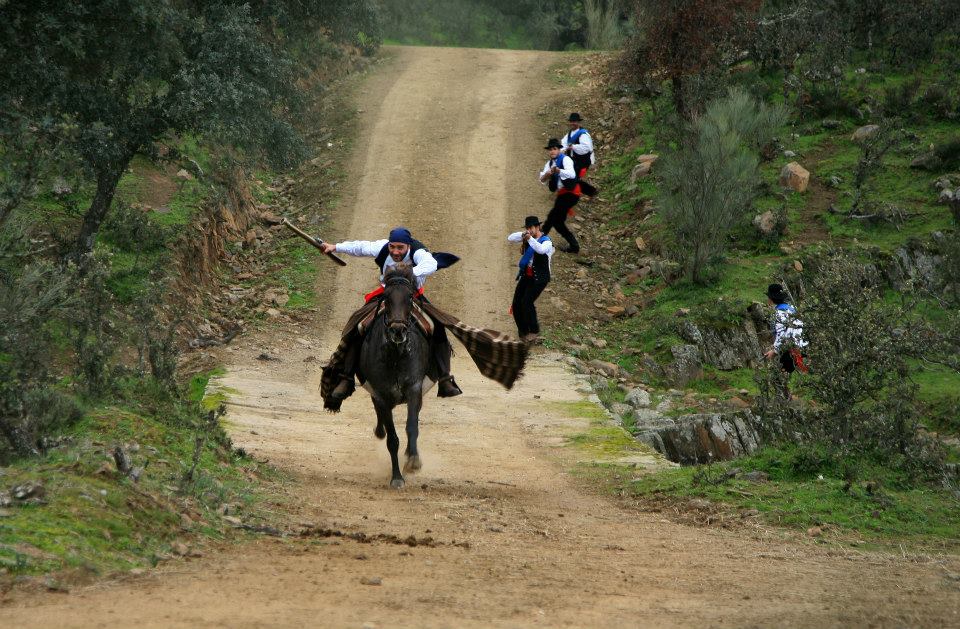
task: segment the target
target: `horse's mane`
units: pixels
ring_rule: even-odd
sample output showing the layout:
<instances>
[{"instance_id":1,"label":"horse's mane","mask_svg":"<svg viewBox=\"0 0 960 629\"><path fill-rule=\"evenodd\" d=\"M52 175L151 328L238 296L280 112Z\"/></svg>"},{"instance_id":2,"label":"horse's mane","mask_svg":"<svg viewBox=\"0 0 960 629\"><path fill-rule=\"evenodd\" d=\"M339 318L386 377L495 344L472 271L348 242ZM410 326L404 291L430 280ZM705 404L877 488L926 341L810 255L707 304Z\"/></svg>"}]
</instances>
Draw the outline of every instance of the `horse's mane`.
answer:
<instances>
[{"instance_id":1,"label":"horse's mane","mask_svg":"<svg viewBox=\"0 0 960 629\"><path fill-rule=\"evenodd\" d=\"M414 287L416 284L412 265L406 262L400 262L388 269L384 275L384 283L386 284L390 279L399 277L407 279Z\"/></svg>"}]
</instances>

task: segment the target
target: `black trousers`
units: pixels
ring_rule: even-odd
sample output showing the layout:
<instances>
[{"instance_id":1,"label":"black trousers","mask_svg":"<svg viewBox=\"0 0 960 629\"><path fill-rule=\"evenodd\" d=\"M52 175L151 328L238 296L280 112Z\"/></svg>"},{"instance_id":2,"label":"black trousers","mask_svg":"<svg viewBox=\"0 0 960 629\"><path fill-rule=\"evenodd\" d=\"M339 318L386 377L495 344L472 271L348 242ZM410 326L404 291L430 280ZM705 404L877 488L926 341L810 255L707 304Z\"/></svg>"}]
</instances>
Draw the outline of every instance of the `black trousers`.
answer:
<instances>
[{"instance_id":1,"label":"black trousers","mask_svg":"<svg viewBox=\"0 0 960 629\"><path fill-rule=\"evenodd\" d=\"M579 200L578 196L574 194L560 194L556 196L554 205L548 214L546 221L542 224L542 232L547 235L554 226L557 231L568 243L571 252L578 252L580 248L577 240L575 236L566 225L569 210L575 206Z\"/></svg>"},{"instance_id":2,"label":"black trousers","mask_svg":"<svg viewBox=\"0 0 960 629\"><path fill-rule=\"evenodd\" d=\"M535 302L550 281L536 281L533 277L522 276L517 283L512 304L512 311L517 327L520 337L533 333L538 335L540 331Z\"/></svg>"}]
</instances>

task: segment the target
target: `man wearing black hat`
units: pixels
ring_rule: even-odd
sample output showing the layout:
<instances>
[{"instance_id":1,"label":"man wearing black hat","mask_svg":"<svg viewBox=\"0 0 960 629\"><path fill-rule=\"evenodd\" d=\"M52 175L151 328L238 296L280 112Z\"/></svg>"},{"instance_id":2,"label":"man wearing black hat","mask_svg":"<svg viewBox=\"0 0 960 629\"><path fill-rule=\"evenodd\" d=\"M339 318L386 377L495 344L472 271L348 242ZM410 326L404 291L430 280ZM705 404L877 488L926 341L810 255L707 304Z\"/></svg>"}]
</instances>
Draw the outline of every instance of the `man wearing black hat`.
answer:
<instances>
[{"instance_id":1,"label":"man wearing black hat","mask_svg":"<svg viewBox=\"0 0 960 629\"><path fill-rule=\"evenodd\" d=\"M552 137L545 148L548 152L549 158L540 174L541 182L546 183L549 189L556 194L554 204L542 226L542 232L547 235L554 226L569 244L565 252L577 254L580 249L579 244L576 238L566 225L566 221L571 210L577 203L581 194L580 187L572 159L562 152L562 146L559 140Z\"/></svg>"},{"instance_id":2,"label":"man wearing black hat","mask_svg":"<svg viewBox=\"0 0 960 629\"><path fill-rule=\"evenodd\" d=\"M789 375L798 370L805 374L808 370L803 360L804 356L801 350L809 344L803 337L803 323L796 315L796 308L789 303L789 297L783 286L779 284L769 284L767 291L768 303L776 308L772 327L773 341L772 348L764 354L767 359L771 359L779 355L780 367ZM784 390L785 398L790 399L789 390Z\"/></svg>"},{"instance_id":3,"label":"man wearing black hat","mask_svg":"<svg viewBox=\"0 0 960 629\"><path fill-rule=\"evenodd\" d=\"M452 265L459 260L456 255L440 252L432 253L420 242L414 239L409 230L403 227L398 227L390 231L389 238L375 241L346 241L335 244L323 243L323 253L344 253L352 256L373 258L380 273L381 287L365 296L367 303L383 294L382 280L387 270L398 263L404 262L411 265L417 284L419 298L423 300L423 286L427 278L438 270ZM452 349L443 325L435 321L433 338L431 344L434 359L439 373L438 388L438 397L452 397L463 394L450 372ZM359 359L360 339L358 333L346 353L340 366L340 382L330 395L339 400L347 399L354 390L354 379ZM347 334L355 334L352 329Z\"/></svg>"},{"instance_id":4,"label":"man wearing black hat","mask_svg":"<svg viewBox=\"0 0 960 629\"><path fill-rule=\"evenodd\" d=\"M517 283L511 308L521 339L529 343L538 342L540 329L536 311L535 302L549 282L551 275L551 258L554 251L554 247L549 237L541 231L541 224L537 216L528 216L525 220L525 230L511 233L506 239L511 242L522 242Z\"/></svg>"},{"instance_id":5,"label":"man wearing black hat","mask_svg":"<svg viewBox=\"0 0 960 629\"><path fill-rule=\"evenodd\" d=\"M589 131L581 126L583 119L578 112L570 113L568 121L570 129L561 142L563 151L572 158L578 178L584 178L587 170L595 163L593 142Z\"/></svg>"}]
</instances>

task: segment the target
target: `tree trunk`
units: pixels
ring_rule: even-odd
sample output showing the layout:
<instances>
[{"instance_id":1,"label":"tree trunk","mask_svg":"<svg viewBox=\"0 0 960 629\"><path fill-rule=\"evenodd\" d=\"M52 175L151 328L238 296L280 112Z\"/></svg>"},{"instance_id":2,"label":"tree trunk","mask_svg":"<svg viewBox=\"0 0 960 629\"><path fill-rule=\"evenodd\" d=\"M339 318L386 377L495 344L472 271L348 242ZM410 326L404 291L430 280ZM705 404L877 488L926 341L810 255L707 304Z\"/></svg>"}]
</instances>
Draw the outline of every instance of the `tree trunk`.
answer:
<instances>
[{"instance_id":1,"label":"tree trunk","mask_svg":"<svg viewBox=\"0 0 960 629\"><path fill-rule=\"evenodd\" d=\"M686 109L686 105L683 90L683 79L678 73L671 78L672 93L675 109L679 116L684 120L688 120Z\"/></svg>"},{"instance_id":2,"label":"tree trunk","mask_svg":"<svg viewBox=\"0 0 960 629\"><path fill-rule=\"evenodd\" d=\"M84 217L83 223L78 237L71 253L72 257L78 260L83 256L92 252L94 247L99 230L109 211L118 183L132 158L132 154L118 163L97 172L97 189L93 200Z\"/></svg>"}]
</instances>

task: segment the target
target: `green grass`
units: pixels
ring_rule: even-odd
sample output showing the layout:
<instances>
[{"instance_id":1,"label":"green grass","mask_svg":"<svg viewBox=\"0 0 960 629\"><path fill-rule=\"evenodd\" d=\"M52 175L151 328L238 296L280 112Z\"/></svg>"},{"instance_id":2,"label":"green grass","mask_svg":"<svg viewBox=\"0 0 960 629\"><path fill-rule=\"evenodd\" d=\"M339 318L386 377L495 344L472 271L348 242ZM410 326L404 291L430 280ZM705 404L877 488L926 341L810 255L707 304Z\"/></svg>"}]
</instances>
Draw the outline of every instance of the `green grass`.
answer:
<instances>
[{"instance_id":1,"label":"green grass","mask_svg":"<svg viewBox=\"0 0 960 629\"><path fill-rule=\"evenodd\" d=\"M34 574L75 569L99 575L153 564L170 553L170 544L181 535L222 538L230 534L217 508L227 503L246 520L261 517L261 506L269 493L269 481L280 479L276 472L219 444L213 437L208 440L192 483L182 485L182 476L191 465L195 432L186 422L191 410L163 404L153 416L146 407L105 406L92 409L80 423L68 430L66 443L38 459L20 460L5 468L4 485L12 486L35 480L45 485L44 504L10 507L8 517L0 518L0 569L15 573ZM136 466L147 466L138 484L117 474L109 454L116 444L124 444ZM189 531L181 531L181 512L193 513L194 523Z\"/></svg>"},{"instance_id":2,"label":"green grass","mask_svg":"<svg viewBox=\"0 0 960 629\"><path fill-rule=\"evenodd\" d=\"M753 455L703 468L685 467L662 471L618 484L617 488L642 498L668 498L675 499L704 498L718 503L731 510L756 509L767 523L801 530L814 526L825 526L841 537L863 540L881 545L903 542L943 550L960 549L960 500L948 490L934 486L912 485L880 465L873 465L848 487L845 480L837 472L813 473L798 472L796 468L802 465L803 457L797 450L767 448ZM769 482L751 482L737 478L725 478L725 473L734 468L747 472L755 470L767 472L770 476Z\"/></svg>"}]
</instances>

